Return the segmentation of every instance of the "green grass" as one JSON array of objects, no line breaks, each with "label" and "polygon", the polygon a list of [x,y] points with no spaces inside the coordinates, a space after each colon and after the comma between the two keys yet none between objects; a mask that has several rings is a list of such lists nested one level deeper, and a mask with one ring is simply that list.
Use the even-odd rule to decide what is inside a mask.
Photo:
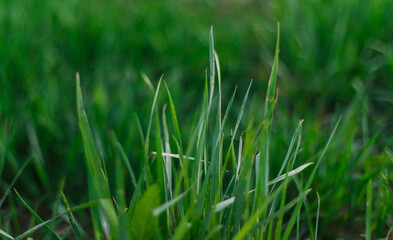
[{"label": "green grass", "polygon": [[[5,0],[0,5],[0,23],[3,27],[0,57],[0,238],[62,238],[91,239],[166,238],[241,239],[248,236],[260,239],[332,239],[386,239],[393,229],[392,174],[392,83],[393,71],[390,11],[393,1],[311,1],[299,2],[287,0],[270,2],[238,1],[223,4],[219,1],[201,1],[197,3],[176,0],[158,1],[53,1],[16,2]],[[280,24],[280,37],[275,38],[278,20]]]}]

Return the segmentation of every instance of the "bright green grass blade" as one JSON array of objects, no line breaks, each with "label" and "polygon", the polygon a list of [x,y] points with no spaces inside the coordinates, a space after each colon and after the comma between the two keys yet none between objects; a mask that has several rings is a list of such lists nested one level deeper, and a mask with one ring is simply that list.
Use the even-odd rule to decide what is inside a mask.
[{"label": "bright green grass blade", "polygon": [[157,216],[159,215],[166,210],[181,200],[185,197],[189,190],[189,189],[175,197],[169,201],[163,204],[158,207],[153,209],[153,216]]},{"label": "bright green grass blade", "polygon": [[136,204],[134,212],[130,223],[130,227],[131,235],[132,239],[161,239],[160,233],[158,227],[158,219],[153,216],[153,209],[159,205],[160,201],[159,187],[156,185],[151,185],[146,191],[143,195],[141,199]]},{"label": "bright green grass blade", "polygon": [[[38,223],[43,223],[44,221],[39,216],[24,200],[17,191],[15,188],[14,191],[17,195],[20,200],[23,204],[29,211],[34,217]],[[61,239],[53,230],[53,229],[46,225],[44,228],[46,228],[45,229],[51,237],[57,239]]]},{"label": "bright green grass blade", "polygon": [[218,115],[217,121],[218,120],[219,127],[221,127],[221,114],[222,100],[221,83],[221,74],[219,60],[217,53],[214,50],[214,58],[216,65],[217,72],[218,86],[219,98],[218,103],[218,107],[217,111]]},{"label": "bright green grass blade", "polygon": [[[295,161],[296,156],[298,152],[298,150],[300,146],[302,131],[302,126],[303,120],[300,120],[299,123],[298,127],[292,137],[288,150],[283,163],[278,174],[278,176],[281,175],[290,158],[292,151],[293,148],[297,138],[297,146],[294,154],[294,158],[291,165],[293,166]],[[292,168],[289,169],[292,170]]]},{"label": "bright green grass blade", "polygon": [[239,175],[241,167],[242,151],[243,144],[243,140],[242,136],[240,136],[239,143],[238,155],[238,159],[236,169],[236,175],[235,184],[238,183],[239,179]]},{"label": "bright green grass blade", "polygon": [[249,197],[247,192],[250,186],[250,180],[251,176],[253,159],[255,158],[255,153],[256,149],[255,149],[253,140],[255,137],[256,133],[252,127],[252,124],[249,124],[245,134],[244,145],[244,156],[238,184],[234,194],[235,196],[235,200],[233,208],[234,213],[233,228],[233,235],[239,232],[241,226],[241,222],[243,217],[245,213],[249,215],[248,208],[245,207],[245,203],[248,201]]},{"label": "bright green grass blade", "polygon": [[110,136],[111,136],[112,141],[115,146],[120,153],[121,155],[121,159],[122,159],[124,164],[125,164],[131,179],[131,181],[134,187],[138,186],[137,185],[135,174],[132,168],[129,160],[122,146],[119,142],[114,132],[111,132]]},{"label": "bright green grass blade", "polygon": [[[165,193],[166,192],[165,177],[165,166],[164,168],[165,163],[162,154],[158,154],[156,157],[155,166],[155,176],[154,174],[155,181],[158,185],[160,187],[161,193]],[[158,107],[156,107],[155,112],[154,119],[155,125],[154,123],[155,137],[156,151],[162,153],[163,149],[161,135],[161,129],[159,120]]]},{"label": "bright green grass blade", "polygon": [[[173,197],[172,188],[172,161],[171,156],[165,156],[165,158],[163,153],[162,155],[164,167],[164,186],[163,186],[165,194],[165,202],[167,202]],[[162,112],[162,125],[164,137],[164,143],[163,143],[165,150],[166,153],[171,153],[170,145],[169,140],[169,136],[166,117],[166,106],[168,105],[164,105]],[[171,228],[170,223],[171,225],[170,213],[169,208],[166,208],[167,226],[167,231],[170,232]]]},{"label": "bright green grass blade", "polygon": [[145,148],[144,166],[147,176],[148,181],[147,184],[153,182],[153,176],[150,167],[149,159],[148,155],[150,151],[149,149],[150,143],[150,135],[153,118],[155,118],[155,114],[157,110],[156,106],[159,93],[163,75],[160,78],[154,97],[151,109],[149,121],[147,131],[145,138],[144,148]]},{"label": "bright green grass blade", "polygon": [[102,164],[99,155],[95,146],[94,139],[90,127],[86,113],[83,107],[83,101],[82,94],[80,86],[80,81],[79,74],[77,74],[76,79],[77,104],[78,115],[80,128],[83,140],[87,162],[87,166],[91,173],[96,187],[99,195],[102,198],[111,198],[108,184],[102,168]]},{"label": "bright green grass blade", "polygon": [[[192,185],[188,174],[189,164],[189,160],[185,161],[185,159],[183,155],[180,155],[180,163],[184,163],[179,165],[181,166],[181,171],[178,175],[178,178],[177,183],[175,187],[175,195],[178,195],[180,192],[182,187],[185,186],[189,186],[195,190],[194,187],[194,185]],[[182,219],[183,220],[185,216],[184,209],[182,202],[179,203],[179,207],[180,219]],[[174,140],[174,141],[179,152],[181,151],[180,146],[175,137]],[[184,184],[182,181],[183,177],[184,179]]]},{"label": "bright green grass blade", "polygon": [[0,235],[4,235],[2,236],[9,238],[7,239],[12,239],[12,240],[15,238],[11,236],[11,235],[4,231],[0,229]]},{"label": "bright green grass blade", "polygon": [[4,201],[8,195],[11,190],[11,189],[17,180],[18,179],[25,168],[30,162],[30,159],[26,161],[25,162],[20,168],[9,185],[8,184],[7,188],[4,193],[1,199],[0,200],[0,209]]},{"label": "bright green grass blade", "polygon": [[77,206],[68,211],[68,210],[52,218],[37,225],[32,228],[29,229],[20,235],[15,238],[15,240],[24,239],[28,236],[30,235],[41,228],[46,226],[50,223],[67,214],[73,212],[87,208],[100,204],[100,201],[98,200],[94,200]]},{"label": "bright green grass blade", "polygon": [[210,72],[210,89],[209,102],[208,104],[207,119],[210,112],[213,96],[214,92],[215,78],[215,59],[214,54],[215,56],[214,46],[213,27],[212,25],[211,27],[209,37],[209,66]]},{"label": "bright green grass blade", "polygon": [[[287,171],[293,169],[294,164],[297,154],[299,150],[301,139],[302,124],[303,120],[301,120],[298,127],[293,135],[291,140],[290,145],[283,163],[279,172],[278,177],[275,179],[278,180],[281,178],[285,178],[287,174],[285,174],[281,176],[280,175],[283,171],[285,166],[287,166]],[[279,201],[278,197],[274,200],[272,206],[271,204],[269,215],[273,213],[277,206]],[[309,163],[309,164],[302,165],[301,167],[297,168],[294,172],[292,171],[288,173],[288,176],[295,175],[297,175],[296,170],[302,171],[304,169],[300,169],[304,166],[304,168],[308,166],[313,163]],[[297,138],[297,146],[294,152],[292,157],[290,158],[291,153],[296,140]],[[273,226],[274,225],[270,224],[269,228],[269,232],[271,235],[272,228]],[[275,180],[270,181],[274,183],[274,184],[272,188],[271,189],[272,192],[275,187],[275,183],[274,182]],[[292,163],[289,166],[288,162],[291,158]]]},{"label": "bright green grass blade", "polygon": [[171,240],[177,240],[188,239],[185,237],[189,230],[191,229],[192,225],[191,223],[187,222],[181,222],[177,228],[176,227],[175,233],[171,238]]},{"label": "bright green grass blade", "polygon": [[234,98],[235,97],[237,88],[235,88],[235,89],[230,100],[226,109],[225,114],[219,129],[214,138],[215,140],[216,138],[215,144],[213,148],[212,155],[212,176],[213,178],[211,190],[211,199],[213,204],[216,200],[219,200],[217,195],[219,195],[219,189],[221,189],[221,178],[222,180],[220,165],[221,160],[219,157],[219,152],[221,148],[222,140],[221,142],[224,127],[230,111]]},{"label": "bright green grass blade", "polygon": [[[167,200],[168,195],[167,192],[169,192],[169,198],[172,198],[173,194],[172,193],[172,160],[171,156],[163,156],[165,161],[164,163],[165,165],[165,176],[164,174],[165,180],[165,189],[166,193],[165,196],[167,202],[168,198]],[[165,109],[166,111],[166,105],[164,105],[162,113],[162,124],[164,136],[164,144],[165,152],[167,153],[171,153],[169,138],[168,128],[167,125]]]},{"label": "bright green grass blade", "polygon": [[173,127],[174,127],[176,135],[178,139],[178,141],[182,150],[183,150],[182,144],[182,140],[180,130],[177,119],[177,117],[174,104],[168,87],[165,81],[164,84],[166,88],[169,100],[171,112],[172,118]]},{"label": "bright green grass blade", "polygon": [[319,239],[317,238],[318,232],[318,230],[319,217],[320,211],[320,199],[318,191],[317,193],[318,204],[317,213],[316,219],[315,230],[315,240]]},{"label": "bright green grass blade", "polygon": [[[79,229],[79,226],[78,226],[72,213],[73,212],[70,212],[66,215],[68,215],[69,222],[71,226],[72,230],[72,231],[74,235],[77,240],[82,239],[81,236]],[[61,192],[61,193],[65,207],[66,207],[67,211],[70,211],[71,209],[67,200],[63,192]]]},{"label": "bright green grass blade", "polygon": [[366,212],[366,240],[371,240],[371,227],[372,209],[372,181],[370,178],[367,185],[367,193]]},{"label": "bright green grass blade", "polygon": [[[77,105],[79,124],[84,146],[88,175],[89,193],[89,197],[92,201],[98,198],[105,199],[111,199],[111,196],[107,177],[104,171],[100,157],[97,151],[87,116],[83,106],[83,102],[82,91],[81,91],[79,74],[77,72],[76,79],[76,85]],[[113,205],[102,202],[106,205],[101,206],[105,213],[105,215],[100,214],[101,210],[97,207],[92,208],[93,225],[95,236],[100,238],[100,225],[102,226],[105,234],[109,236],[109,231],[114,238],[117,234],[117,230],[118,226],[113,218],[113,214],[115,210]],[[109,222],[109,225],[105,224]]]},{"label": "bright green grass blade", "polygon": [[[208,112],[208,92],[207,75],[206,73],[205,86],[204,95],[202,107],[202,112],[200,118],[200,120],[197,127],[198,133],[197,143],[196,148],[196,159],[199,160],[204,158],[204,153],[205,149],[204,148],[205,146],[207,127],[206,121]],[[202,165],[202,161],[196,161],[196,164],[194,164],[198,166],[193,168],[193,169],[197,169],[197,180],[196,178],[197,185],[196,183],[197,194],[201,193],[200,192],[201,185],[203,184],[202,177],[203,171],[206,175],[207,171],[207,161],[205,161]]]},{"label": "bright green grass blade", "polygon": [[147,149],[149,149],[149,145],[150,135],[151,127],[155,111],[157,102],[157,99],[159,94],[161,83],[163,76],[163,74],[160,78],[159,82],[156,89],[152,105],[151,109],[149,122],[148,125],[147,134],[146,132],[145,147]]},{"label": "bright green grass blade", "polygon": [[245,109],[248,98],[249,93],[252,85],[252,81],[251,79],[249,86],[243,99],[239,113],[237,119],[236,123],[232,136],[230,145],[228,149],[230,149],[232,147],[233,143],[234,140],[239,126],[243,116]]},{"label": "bright green grass blade", "polygon": [[216,141],[215,143],[213,153],[216,150],[219,145],[221,137],[222,137],[223,130],[227,119],[231,108],[234,100],[235,94],[236,96],[237,87],[236,87],[233,93],[226,109],[225,114],[220,127],[219,131],[216,136]]},{"label": "bright green grass blade", "polygon": [[258,208],[258,206],[268,195],[269,166],[269,147],[270,141],[271,127],[273,116],[273,112],[275,104],[276,99],[275,101],[276,84],[278,64],[279,48],[279,41],[280,37],[279,32],[279,26],[278,24],[277,35],[277,39],[274,60],[271,73],[269,80],[264,112],[265,112],[265,117],[261,136],[260,149],[261,158],[260,159],[259,165],[256,169],[256,191],[254,199],[254,208]]},{"label": "bright green grass blade", "polygon": [[274,60],[269,80],[267,92],[265,106],[265,113],[268,113],[270,108],[272,107],[272,104],[275,98],[276,90],[276,83],[278,67],[279,44],[280,40],[280,31],[279,22],[277,25],[277,36],[275,52]]},{"label": "bright green grass blade", "polygon": [[[94,235],[96,240],[101,240],[105,239],[103,233],[103,225],[101,222],[101,217],[102,215],[100,206],[92,206],[92,208],[90,209],[92,225]],[[95,199],[93,200],[99,199],[99,196],[96,189],[92,175],[91,171],[88,167],[88,175],[87,179],[88,185],[88,195],[89,199]]]}]

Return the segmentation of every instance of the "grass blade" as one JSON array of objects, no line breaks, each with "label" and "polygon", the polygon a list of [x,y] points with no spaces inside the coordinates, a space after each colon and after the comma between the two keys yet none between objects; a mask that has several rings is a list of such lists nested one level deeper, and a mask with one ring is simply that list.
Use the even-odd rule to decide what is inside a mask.
[{"label": "grass blade", "polygon": [[[24,200],[17,191],[15,188],[14,191],[17,195],[20,200],[23,204],[29,211],[34,217],[35,218],[37,222],[42,223],[44,222],[38,215]],[[45,224],[45,228],[49,235],[53,238],[57,239],[61,239],[53,230],[53,229],[46,225]]]},{"label": "grass blade", "polygon": [[90,207],[98,205],[101,202],[98,200],[94,200],[80,205],[64,212],[54,217],[35,226],[27,230],[23,233],[15,238],[15,240],[23,239],[30,235],[41,228],[46,226],[50,223],[65,215],[66,214],[80,210]]},{"label": "grass blade", "polygon": [[160,234],[158,228],[158,219],[152,215],[153,209],[159,204],[160,200],[159,187],[156,185],[151,185],[146,191],[140,200],[136,204],[135,210],[130,223],[130,227],[132,239],[161,239]]},{"label": "grass blade", "polygon": [[367,193],[366,212],[366,240],[371,240],[371,230],[372,206],[372,181],[370,178],[367,185]]},{"label": "grass blade", "polygon": [[258,160],[258,167],[256,167],[256,191],[254,199],[254,208],[258,208],[258,206],[262,201],[262,200],[267,198],[268,194],[269,167],[269,150],[270,138],[271,126],[273,117],[273,113],[275,102],[276,83],[278,66],[279,46],[280,35],[279,34],[279,26],[278,24],[277,35],[277,39],[275,52],[273,65],[269,80],[264,110],[265,116],[262,133],[261,135],[260,152],[261,153],[260,162]]},{"label": "grass blade", "polygon": [[135,188],[137,187],[137,183],[136,179],[135,174],[132,168],[129,160],[122,146],[119,142],[114,132],[111,132],[111,138],[113,143],[121,154],[121,158],[126,166],[129,174],[131,178],[131,181]]},{"label": "grass blade", "polygon": [[15,238],[11,236],[11,235],[0,229],[0,234],[3,235],[3,236],[13,240]]},{"label": "grass blade", "polygon": [[[71,211],[67,214],[68,216],[69,222],[71,226],[72,230],[72,231],[74,235],[77,240],[82,239],[81,236],[79,229],[79,228]],[[65,207],[66,207],[67,211],[69,211],[71,210],[68,202],[63,192],[61,192],[61,193]]]},{"label": "grass blade", "polygon": [[30,162],[30,160],[28,160],[21,166],[11,182],[8,186],[3,195],[1,199],[0,200],[0,209],[2,205],[7,196],[11,190],[11,189],[17,180],[18,179],[25,168]]},{"label": "grass blade", "polygon": [[153,210],[153,216],[157,216],[159,215],[170,207],[177,203],[178,202],[188,193],[189,189],[188,190],[180,194],[169,201],[154,209]]},{"label": "grass blade", "polygon": [[320,197],[318,191],[317,193],[318,204],[317,213],[316,219],[315,230],[315,240],[319,239],[317,238],[318,232],[318,230],[319,217],[320,211]]}]

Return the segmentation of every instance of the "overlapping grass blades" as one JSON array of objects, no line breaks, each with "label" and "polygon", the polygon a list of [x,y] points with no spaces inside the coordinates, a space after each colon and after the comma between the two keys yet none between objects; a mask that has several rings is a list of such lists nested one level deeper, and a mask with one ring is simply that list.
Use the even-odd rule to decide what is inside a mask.
[{"label": "overlapping grass blades", "polygon": [[115,211],[111,198],[112,199],[109,187],[108,178],[103,166],[102,161],[97,151],[86,113],[83,106],[83,100],[81,91],[79,74],[77,72],[76,79],[77,110],[78,114],[79,124],[83,141],[88,175],[88,184],[89,198],[92,200],[100,199],[104,200],[100,206],[95,206],[91,208],[94,232],[96,239],[103,239],[103,232],[107,237],[111,236],[111,238],[116,239],[117,237],[118,220]]},{"label": "overlapping grass blades", "polygon": [[[109,133],[114,150],[116,190],[110,191],[105,165],[97,151],[95,143],[83,105],[79,76],[77,74],[77,102],[79,122],[85,151],[88,176],[89,196],[91,200],[100,199],[100,205],[91,208],[95,239],[102,239],[102,235],[110,239],[124,238],[147,239],[172,237],[174,239],[189,238],[196,235],[198,238],[241,239],[248,237],[260,238],[264,237],[288,239],[295,223],[299,219],[301,207],[310,189],[311,183],[316,171],[337,128],[337,123],[327,144],[315,165],[311,162],[306,162],[295,168],[295,162],[300,146],[303,120],[301,120],[293,135],[277,176],[270,179],[269,154],[274,108],[276,101],[276,87],[278,68],[279,34],[277,32],[277,41],[273,64],[267,91],[262,122],[257,128],[248,122],[248,127],[239,137],[237,133],[244,114],[251,87],[250,83],[237,115],[235,124],[231,125],[227,123],[236,94],[236,88],[228,101],[224,114],[222,115],[221,75],[218,55],[214,48],[213,32],[211,28],[209,46],[209,79],[206,74],[205,91],[198,121],[188,132],[190,136],[188,143],[184,142],[175,107],[168,84],[160,77],[156,90],[146,74],[143,78],[154,95],[146,135],[137,120],[143,148],[142,165],[140,170],[133,168],[123,148],[117,139],[114,132]],[[289,201],[287,192],[292,180],[310,166],[315,166],[305,185],[301,187],[297,196]],[[167,121],[165,104],[160,115],[160,89],[163,81],[169,101],[171,118]],[[126,178],[130,181],[133,188],[131,201],[127,204],[125,196]],[[284,222],[284,213],[292,212],[288,222]],[[77,225],[73,224],[74,235],[78,235]],[[124,176],[123,167],[127,170],[130,178]],[[214,88],[216,79],[218,83],[218,90]],[[237,154],[234,144],[238,141]],[[69,213],[70,223],[73,217]],[[231,134],[226,134],[229,127]]]}]

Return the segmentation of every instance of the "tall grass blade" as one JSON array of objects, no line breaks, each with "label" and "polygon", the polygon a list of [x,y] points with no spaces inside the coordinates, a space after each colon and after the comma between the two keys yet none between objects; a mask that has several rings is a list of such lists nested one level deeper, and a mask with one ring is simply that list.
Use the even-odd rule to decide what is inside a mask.
[{"label": "tall grass blade", "polygon": [[[98,153],[90,127],[86,112],[85,111],[83,105],[82,90],[81,92],[79,72],[76,75],[76,84],[77,106],[79,125],[83,141],[86,159],[86,162],[88,174],[88,178],[89,196],[90,200],[94,200],[98,198],[105,199],[111,199],[111,196],[107,177],[103,168],[103,164]],[[94,233],[97,238],[102,238],[101,229],[107,235],[111,234],[114,238],[117,234],[117,225],[107,225],[110,224],[115,223],[111,217],[115,211],[113,205],[104,203],[107,205],[102,206],[106,216],[104,215],[99,207],[94,207],[91,209],[92,213]]]},{"label": "tall grass blade", "polygon": [[165,81],[164,80],[164,84],[166,88],[169,100],[171,112],[173,126],[175,130],[175,132],[182,150],[183,150],[182,141],[180,130],[177,119],[177,117],[174,104],[168,87]]},{"label": "tall grass blade", "polygon": [[273,64],[272,69],[269,80],[267,93],[266,98],[264,111],[265,115],[261,137],[260,150],[260,161],[258,161],[258,165],[256,168],[256,192],[254,198],[254,208],[258,208],[258,206],[262,201],[262,200],[267,198],[268,194],[269,167],[269,150],[270,138],[271,126],[273,117],[273,113],[275,102],[276,83],[278,66],[279,46],[280,35],[279,34],[279,26],[278,24],[277,33],[277,39],[275,52]]},{"label": "tall grass blade", "polygon": [[132,183],[135,188],[137,187],[137,183],[134,171],[133,170],[129,160],[122,146],[119,142],[114,132],[112,132],[111,137],[113,143],[119,152],[120,152],[121,158],[127,169],[130,176],[131,180]]},{"label": "tall grass blade", "polygon": [[[150,115],[150,117],[147,130],[145,141],[145,147],[147,150],[148,152],[149,148],[150,138],[151,127],[154,115],[156,109],[157,99],[159,94],[161,83],[163,76],[163,74],[160,78],[159,82],[156,89],[152,105]],[[149,165],[149,163],[145,163],[148,165]]]}]

